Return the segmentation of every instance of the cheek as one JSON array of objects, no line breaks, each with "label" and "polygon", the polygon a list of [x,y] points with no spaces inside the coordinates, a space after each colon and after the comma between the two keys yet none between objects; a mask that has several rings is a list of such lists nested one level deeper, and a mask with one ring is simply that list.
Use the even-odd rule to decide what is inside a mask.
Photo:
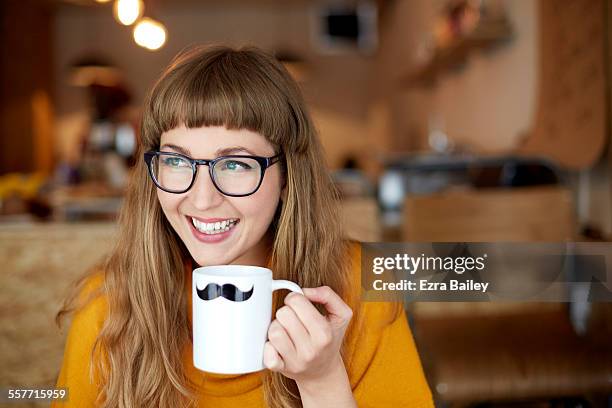
[{"label": "cheek", "polygon": [[231,205],[244,217],[248,220],[251,225],[260,224],[265,223],[270,207],[275,207],[275,203],[278,198],[274,199],[274,195],[264,194],[258,194],[259,192],[248,197],[240,198],[231,200]]},{"label": "cheek", "polygon": [[178,207],[179,200],[175,197],[176,195],[169,194],[157,189],[157,195],[159,203],[167,217],[171,217],[172,213],[177,211]]},{"label": "cheek", "polygon": [[270,179],[264,180],[259,190],[254,194],[248,197],[244,200],[236,201],[235,206],[246,217],[250,217],[253,224],[265,229],[271,221],[274,214],[280,198],[280,187],[278,177],[270,177]]}]

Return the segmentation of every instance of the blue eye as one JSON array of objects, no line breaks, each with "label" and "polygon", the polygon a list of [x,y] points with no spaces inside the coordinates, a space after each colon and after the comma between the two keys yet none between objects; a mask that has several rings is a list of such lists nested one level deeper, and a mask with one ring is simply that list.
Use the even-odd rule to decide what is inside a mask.
[{"label": "blue eye", "polygon": [[185,160],[179,157],[167,156],[163,157],[162,158],[162,164],[165,166],[174,168],[185,167],[191,167],[189,163]]},{"label": "blue eye", "polygon": [[241,161],[235,160],[226,160],[221,163],[221,170],[236,171],[246,170],[250,170],[254,168],[253,167],[246,163]]}]

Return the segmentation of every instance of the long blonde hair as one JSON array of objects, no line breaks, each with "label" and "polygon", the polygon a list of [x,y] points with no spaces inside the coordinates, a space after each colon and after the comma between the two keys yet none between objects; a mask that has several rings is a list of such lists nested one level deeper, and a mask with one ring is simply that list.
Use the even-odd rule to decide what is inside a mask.
[{"label": "long blonde hair", "polygon": [[[298,86],[285,69],[274,57],[255,47],[231,48],[222,46],[192,48],[178,55],[164,72],[151,91],[144,105],[138,159],[131,178],[119,219],[119,237],[114,248],[101,264],[76,282],[55,319],[61,325],[61,317],[78,309],[76,301],[89,276],[101,269],[105,275],[100,291],[108,300],[108,315],[96,340],[94,350],[104,350],[105,358],[91,358],[91,367],[99,372],[101,380],[99,403],[104,407],[136,407],[145,406],[170,407],[195,405],[196,389],[186,376],[181,357],[184,348],[191,340],[184,283],[184,264],[190,254],[163,214],[143,159],[143,151],[159,148],[161,134],[183,124],[189,127],[224,126],[230,129],[245,128],[259,133],[284,153],[282,168],[287,191],[271,225],[273,243],[270,254],[270,264],[276,279],[289,279],[304,287],[329,286],[343,297],[349,296],[347,242],[343,238],[337,208],[338,196],[327,171],[322,148]],[[263,379],[264,398],[270,407],[301,407],[299,393],[294,380],[266,370]],[[282,305],[282,299],[275,296],[274,311]]]}]

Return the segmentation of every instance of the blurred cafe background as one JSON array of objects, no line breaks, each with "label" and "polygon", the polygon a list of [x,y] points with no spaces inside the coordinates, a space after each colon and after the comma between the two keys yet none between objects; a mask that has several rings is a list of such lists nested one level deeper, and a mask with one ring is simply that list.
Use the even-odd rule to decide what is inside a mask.
[{"label": "blurred cafe background", "polygon": [[[347,235],[365,242],[555,242],[574,241],[611,242],[612,238],[611,56],[612,2],[605,0],[4,0],[0,1],[0,255],[3,265],[0,292],[0,386],[53,386],[60,366],[66,330],[60,332],[52,322],[68,284],[109,250],[126,183],[135,160],[140,110],[146,91],[175,54],[189,45],[206,43],[255,44],[275,54],[301,85],[324,145],[329,165],[342,195],[342,213]],[[431,390],[439,407],[612,407],[612,312],[610,303],[463,303],[420,302],[406,307]]]}]

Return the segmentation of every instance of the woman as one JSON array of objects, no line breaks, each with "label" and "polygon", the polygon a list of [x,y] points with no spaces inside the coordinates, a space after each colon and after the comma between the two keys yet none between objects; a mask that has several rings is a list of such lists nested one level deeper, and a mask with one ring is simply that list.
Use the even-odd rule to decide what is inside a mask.
[{"label": "woman", "polygon": [[[144,107],[139,157],[119,220],[120,230],[115,248],[100,266],[81,279],[57,316],[58,325],[63,315],[76,310],[67,340],[63,366],[56,385],[69,388],[69,404],[76,406],[132,407],[228,406],[277,407],[432,406],[431,397],[401,305],[389,303],[360,304],[360,249],[343,238],[336,207],[337,197],[324,163],[322,150],[298,87],[280,63],[257,48],[232,49],[220,46],[193,49],[178,56],[155,84]],[[216,375],[194,369],[191,358],[191,272],[197,265],[238,264],[267,266],[274,271],[274,279],[290,279],[304,288],[304,293],[275,297],[275,311],[264,352],[265,371],[241,375]]]}]

